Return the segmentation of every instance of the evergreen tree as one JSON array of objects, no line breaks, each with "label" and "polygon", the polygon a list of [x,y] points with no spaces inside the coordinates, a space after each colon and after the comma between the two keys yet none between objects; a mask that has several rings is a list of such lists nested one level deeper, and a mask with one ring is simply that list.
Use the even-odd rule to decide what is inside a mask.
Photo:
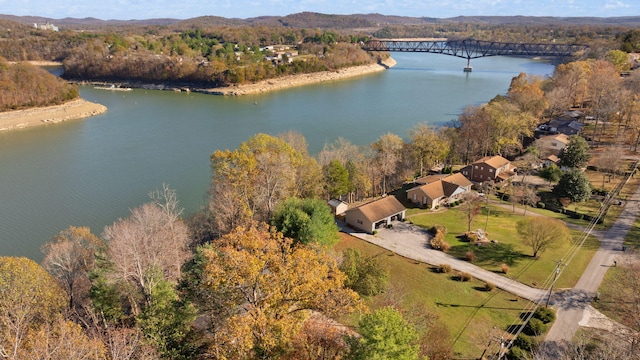
[{"label": "evergreen tree", "polygon": [[589,146],[587,142],[581,137],[577,135],[569,136],[569,143],[561,152],[559,156],[561,160],[561,165],[572,168],[581,168],[585,166],[588,162],[590,158],[589,150]]},{"label": "evergreen tree", "polygon": [[591,186],[589,181],[585,175],[581,170],[575,169],[564,173],[553,191],[558,197],[564,197],[569,199],[574,202],[581,202],[586,200],[590,197],[591,191]]}]

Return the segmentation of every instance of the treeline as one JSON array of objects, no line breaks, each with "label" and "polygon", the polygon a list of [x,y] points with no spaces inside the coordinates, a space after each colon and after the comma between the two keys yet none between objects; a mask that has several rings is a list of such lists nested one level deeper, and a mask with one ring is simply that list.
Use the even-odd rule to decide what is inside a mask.
[{"label": "treeline", "polygon": [[[0,354],[9,359],[300,359],[347,359],[394,358],[400,354],[406,359],[422,359],[430,353],[451,354],[449,335],[435,316],[427,316],[423,309],[402,313],[397,302],[390,302],[388,307],[369,313],[360,295],[376,295],[388,287],[388,272],[377,259],[364,257],[357,251],[348,251],[343,260],[326,246],[336,243],[338,229],[327,205],[321,200],[292,198],[276,205],[269,223],[237,220],[235,228],[211,238],[201,238],[204,213],[187,220],[183,219],[174,190],[165,187],[150,194],[151,201],[131,210],[130,215],[107,226],[99,238],[84,227],[69,227],[43,247],[45,255],[41,266],[25,258],[0,257]],[[335,321],[357,311],[360,318],[358,333]],[[438,336],[441,346],[426,345],[426,340]],[[281,142],[268,140],[284,146],[281,150],[296,155]],[[420,319],[419,327],[404,318]]]},{"label": "treeline", "polygon": [[0,111],[12,110],[29,107],[45,106],[59,104],[72,99],[77,98],[79,94],[77,86],[71,84],[51,74],[47,71],[39,67],[33,66],[24,62],[12,64],[0,58]]}]

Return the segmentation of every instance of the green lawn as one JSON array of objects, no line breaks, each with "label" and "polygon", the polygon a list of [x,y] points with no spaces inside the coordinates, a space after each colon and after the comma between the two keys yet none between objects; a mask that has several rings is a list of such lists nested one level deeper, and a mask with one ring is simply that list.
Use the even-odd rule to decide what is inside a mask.
[{"label": "green lawn", "polygon": [[[516,321],[524,308],[529,305],[528,301],[516,297],[500,290],[489,292],[482,290],[484,283],[479,281],[462,282],[451,280],[451,274],[442,274],[434,272],[429,265],[415,262],[394,254],[384,249],[345,234],[341,234],[341,241],[334,249],[341,251],[347,248],[358,248],[363,254],[380,256],[384,264],[390,268],[390,281],[394,288],[393,292],[401,299],[403,306],[408,307],[418,304],[424,305],[426,309],[436,315],[448,328],[452,339],[458,338],[453,347],[457,358],[478,358],[489,340],[494,336],[500,336],[505,329]],[[367,300],[368,305],[373,308],[379,307],[389,296],[384,294]],[[358,321],[351,318],[351,325],[355,325]]]},{"label": "green lawn", "polygon": [[[468,230],[461,207],[433,213],[421,213],[414,211],[408,213],[408,219],[415,224],[427,228],[437,224],[445,226],[448,231],[446,238],[451,247],[448,253],[459,258],[464,258],[467,251],[473,251],[476,256],[475,264],[491,271],[500,272],[501,264],[506,263],[510,269],[507,276],[529,285],[537,286],[543,284],[552,273],[556,265],[555,261],[565,258],[572,244],[567,242],[545,251],[536,260],[531,257],[531,249],[522,244],[516,229],[516,223],[523,218],[522,210],[516,210],[515,214],[508,210],[491,205],[488,218],[486,209],[474,219],[471,228],[473,230],[486,227],[489,239],[496,240],[495,244],[491,243],[484,246],[477,246],[462,240],[457,236]],[[556,284],[558,288],[573,287],[582,273],[584,269],[599,246],[599,241],[595,237],[590,236],[574,258],[571,266],[564,269]],[[574,241],[578,241],[582,235],[580,231],[571,230]]]}]

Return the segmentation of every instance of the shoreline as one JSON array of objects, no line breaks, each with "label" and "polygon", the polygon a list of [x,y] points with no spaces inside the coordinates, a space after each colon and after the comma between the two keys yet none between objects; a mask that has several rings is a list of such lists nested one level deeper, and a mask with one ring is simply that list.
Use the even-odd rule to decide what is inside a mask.
[{"label": "shoreline", "polygon": [[0,133],[7,131],[22,129],[30,127],[52,124],[94,116],[106,112],[107,110],[106,106],[96,103],[90,102],[81,98],[77,98],[68,102],[58,105],[17,110],[12,111],[0,112]]},{"label": "shoreline", "polygon": [[350,67],[334,71],[326,71],[306,74],[290,75],[279,78],[270,79],[251,84],[247,84],[235,85],[223,88],[198,89],[193,91],[208,94],[228,96],[238,96],[264,93],[308,85],[351,78],[364,75],[375,73],[386,70],[396,65],[396,61],[390,57],[380,63]]}]

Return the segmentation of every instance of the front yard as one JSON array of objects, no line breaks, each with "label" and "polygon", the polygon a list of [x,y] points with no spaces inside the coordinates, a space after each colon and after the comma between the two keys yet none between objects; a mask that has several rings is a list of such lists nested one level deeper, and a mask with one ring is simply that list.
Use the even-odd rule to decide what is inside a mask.
[{"label": "front yard", "polygon": [[[471,230],[484,229],[486,223],[486,230],[489,239],[495,240],[495,243],[487,243],[482,246],[475,246],[458,236],[467,230],[466,221],[461,208],[456,208],[441,212],[430,213],[415,209],[409,210],[407,214],[408,220],[417,225],[427,228],[437,224],[445,226],[447,230],[446,240],[451,246],[448,254],[464,260],[468,252],[472,252],[476,255],[473,263],[487,270],[502,273],[502,264],[506,264],[510,268],[506,276],[528,285],[536,286],[541,285],[554,270],[558,260],[566,259],[573,243],[581,240],[583,235],[581,231],[571,230],[573,241],[558,245],[543,252],[537,260],[531,257],[532,250],[522,243],[516,229],[517,222],[523,219],[522,210],[516,210],[515,214],[509,210],[490,204],[490,210],[489,214],[483,204],[482,213],[473,220]],[[574,286],[593,255],[599,246],[599,242],[594,236],[589,236],[572,261],[571,266],[565,267],[556,284],[557,288],[569,288]]]},{"label": "front yard", "polygon": [[[398,301],[407,312],[422,306],[429,314],[420,313],[422,317],[434,315],[447,326],[452,341],[456,340],[453,346],[456,358],[470,359],[479,357],[490,339],[498,337],[519,318],[523,309],[527,307],[529,302],[498,289],[489,292],[483,289],[485,283],[477,280],[465,282],[452,280],[452,273],[444,274],[435,272],[430,265],[410,260],[341,232],[341,242],[335,247],[335,251],[342,251],[348,248],[356,248],[366,256],[377,256],[381,258],[384,265],[389,268],[391,288],[384,294],[366,299],[367,304],[372,310]],[[357,325],[357,319],[349,319],[347,325]]]}]

